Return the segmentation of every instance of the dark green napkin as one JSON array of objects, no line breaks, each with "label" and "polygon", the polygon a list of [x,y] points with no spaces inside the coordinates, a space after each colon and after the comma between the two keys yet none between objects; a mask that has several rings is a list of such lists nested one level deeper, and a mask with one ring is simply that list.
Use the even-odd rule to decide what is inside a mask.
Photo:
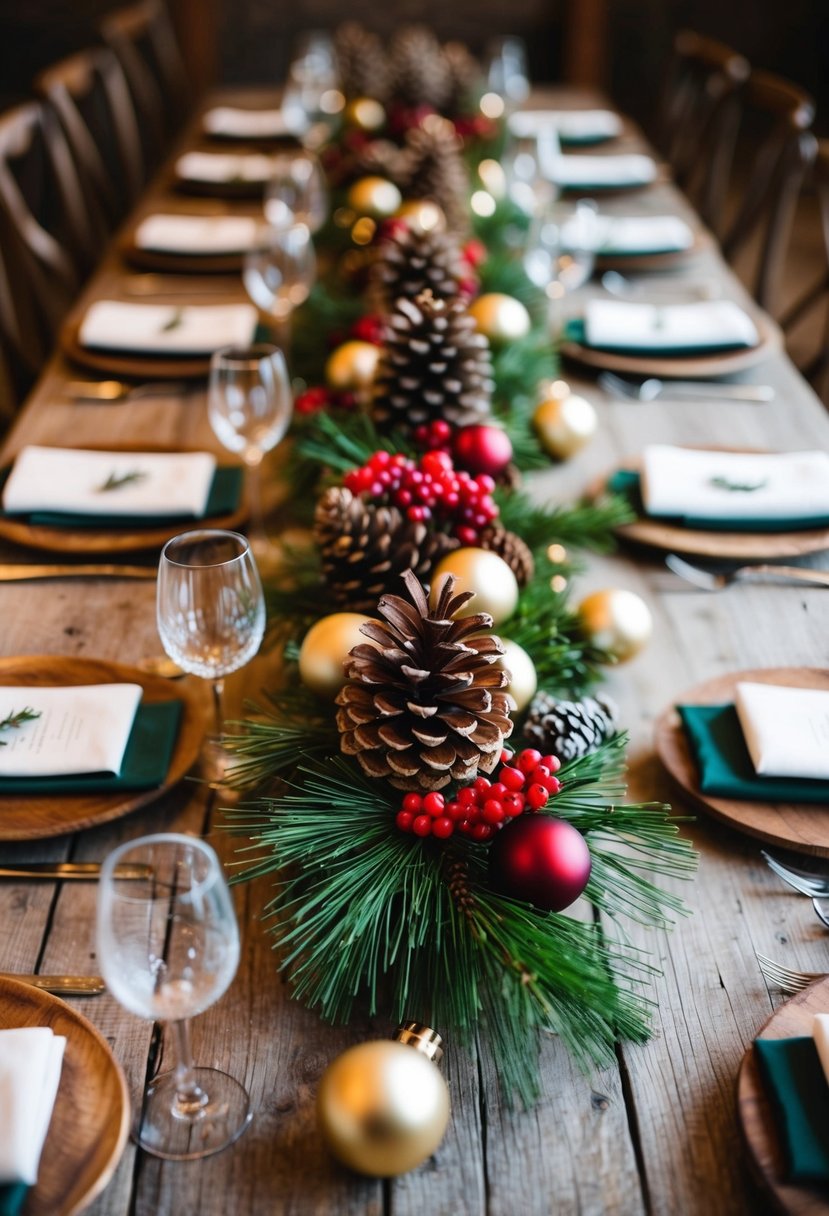
[{"label": "dark green napkin", "polygon": [[607,483],[607,489],[626,498],[632,507],[640,516],[685,527],[708,531],[729,531],[754,533],[787,532],[812,528],[829,527],[829,515],[765,519],[719,518],[715,519],[692,516],[676,516],[656,515],[647,512],[641,495],[641,477],[639,472],[622,469],[612,474]]},{"label": "dark green napkin", "polygon": [[814,1042],[810,1036],[775,1040],[758,1038],[754,1044],[763,1078],[771,1103],[787,1163],[789,1180],[829,1182],[829,1090]]},{"label": "dark green napkin", "polygon": [[0,1184],[0,1216],[17,1216],[21,1211],[29,1190],[28,1184],[21,1182]]},{"label": "dark green napkin", "polygon": [[180,700],[175,700],[139,705],[127,745],[120,775],[100,773],[64,775],[45,777],[0,777],[0,793],[9,796],[20,794],[47,794],[116,793],[120,791],[151,789],[161,785],[168,772],[178,732],[183,706]]},{"label": "dark green napkin", "polygon": [[784,778],[757,776],[746,744],[734,704],[699,706],[677,705],[685,733],[698,768],[700,790],[706,793],[739,800],[770,802],[823,803],[829,808],[829,781],[803,778]]},{"label": "dark green napkin", "polygon": [[602,350],[622,354],[675,358],[692,357],[709,353],[725,353],[736,350],[748,349],[752,343],[727,341],[721,344],[707,344],[700,346],[685,346],[678,348],[649,347],[629,344],[607,344],[600,346],[592,346],[587,342],[585,324],[583,318],[578,317],[567,320],[563,328],[563,336],[566,341],[573,342],[590,349]]},{"label": "dark green napkin", "polygon": [[[168,514],[146,515],[115,514],[110,516],[47,511],[20,514],[3,511],[0,515],[6,518],[24,520],[31,525],[78,529],[120,529],[162,526],[170,522],[197,518],[189,515],[172,515]],[[238,466],[216,467],[203,519],[232,513],[237,509],[241,498],[244,470]],[[2,470],[1,488],[11,470]]]}]

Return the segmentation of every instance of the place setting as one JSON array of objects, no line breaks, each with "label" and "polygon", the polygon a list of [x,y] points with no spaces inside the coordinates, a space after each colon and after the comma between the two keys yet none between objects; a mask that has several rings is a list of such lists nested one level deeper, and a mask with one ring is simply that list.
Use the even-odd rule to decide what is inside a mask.
[{"label": "place setting", "polygon": [[585,194],[623,192],[643,189],[665,179],[664,171],[653,157],[641,152],[615,153],[564,152],[559,130],[553,125],[541,127],[534,133],[539,169],[543,177],[562,193],[580,192]]},{"label": "place setting", "polygon": [[511,134],[520,139],[538,138],[550,131],[554,132],[562,146],[580,147],[606,143],[618,137],[625,131],[625,123],[621,116],[613,110],[601,109],[535,110],[522,109],[510,114],[508,121],[508,128]]},{"label": "place setting", "polygon": [[278,161],[277,154],[258,151],[212,151],[192,150],[182,154],[173,165],[173,184],[179,190],[187,193],[230,198],[261,198],[267,183],[275,173]]},{"label": "place setting", "polygon": [[125,235],[120,244],[120,249],[125,259],[138,268],[174,274],[230,274],[240,271],[245,254],[256,246],[262,224],[261,214],[193,214],[170,210],[150,213]]}]

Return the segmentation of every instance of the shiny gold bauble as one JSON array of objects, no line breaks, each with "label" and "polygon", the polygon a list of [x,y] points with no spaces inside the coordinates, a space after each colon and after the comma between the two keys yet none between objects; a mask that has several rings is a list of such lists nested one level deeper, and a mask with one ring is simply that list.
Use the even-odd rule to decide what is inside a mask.
[{"label": "shiny gold bauble", "polygon": [[412,1169],[427,1159],[440,1144],[448,1122],[450,1106],[446,1083],[436,1065],[412,1047],[396,1041],[372,1041],[353,1047],[334,1060],[323,1075],[318,1092],[317,1113],[320,1129],[332,1152],[351,1169],[375,1177],[392,1177]]},{"label": "shiny gold bauble", "polygon": [[516,578],[509,565],[498,555],[491,551],[474,547],[457,549],[447,555],[439,562],[432,575],[432,591],[433,603],[436,598],[436,589],[442,575],[452,572],[457,578],[455,594],[471,591],[475,596],[461,609],[459,616],[463,617],[482,612],[489,613],[495,626],[512,616],[517,606],[519,590]]},{"label": "shiny gold bauble", "polygon": [[415,199],[402,202],[395,212],[395,217],[404,220],[409,227],[423,233],[428,232],[443,232],[446,228],[446,217],[439,205],[430,200]]},{"label": "shiny gold bauble", "polygon": [[386,118],[385,111],[381,103],[371,98],[361,97],[353,100],[346,105],[343,114],[344,120],[351,126],[363,131],[372,132],[379,130],[384,125]]},{"label": "shiny gold bauble", "polygon": [[401,194],[397,187],[389,180],[374,175],[359,179],[350,189],[347,196],[347,205],[360,215],[367,215],[378,219],[387,218],[394,214],[401,202]]},{"label": "shiny gold bauble", "polygon": [[582,628],[592,643],[609,652],[619,663],[630,659],[642,650],[652,634],[652,617],[648,606],[640,596],[626,589],[613,588],[595,592],[584,599],[578,607],[578,616]]},{"label": "shiny gold bauble", "polygon": [[518,299],[502,293],[485,293],[472,302],[469,307],[469,313],[475,319],[477,330],[495,344],[504,343],[521,339],[529,333],[531,326],[531,318],[525,306]]},{"label": "shiny gold bauble", "polygon": [[325,377],[329,386],[335,389],[345,391],[358,391],[370,387],[373,383],[382,348],[375,344],[360,340],[349,340],[334,350],[327,360],[325,367]]},{"label": "shiny gold bauble", "polygon": [[360,628],[369,618],[363,614],[340,612],[323,617],[310,628],[302,643],[299,656],[299,672],[303,683],[320,695],[334,697],[345,682],[343,664],[351,649],[367,640],[360,632]]},{"label": "shiny gold bauble", "polygon": [[528,705],[537,691],[538,683],[536,668],[529,654],[518,644],[506,638],[500,638],[505,650],[504,655],[497,664],[509,673],[510,679],[506,690],[512,699],[514,712],[521,713]]},{"label": "shiny gold bauble", "polygon": [[547,453],[559,460],[568,459],[588,443],[597,429],[598,422],[595,410],[591,403],[582,397],[569,393],[565,395],[548,397],[538,405],[533,416],[534,426],[543,447]]}]

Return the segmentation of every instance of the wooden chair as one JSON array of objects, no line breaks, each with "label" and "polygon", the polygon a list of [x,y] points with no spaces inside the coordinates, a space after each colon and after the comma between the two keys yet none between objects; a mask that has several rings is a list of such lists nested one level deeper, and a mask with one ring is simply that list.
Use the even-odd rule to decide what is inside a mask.
[{"label": "wooden chair", "polygon": [[146,181],[148,168],[145,164],[137,118],[123,69],[110,48],[93,48],[73,55],[46,69],[35,79],[35,89],[57,114],[79,171],[90,213],[112,229],[122,218]]},{"label": "wooden chair", "polygon": [[822,307],[823,311],[822,333],[816,353],[807,362],[801,362],[800,369],[819,392],[825,403],[829,404],[829,302],[829,139],[820,139],[817,143],[810,184],[816,189],[819,204],[823,243],[823,264],[816,280],[789,308],[780,319],[781,324],[788,334]]}]

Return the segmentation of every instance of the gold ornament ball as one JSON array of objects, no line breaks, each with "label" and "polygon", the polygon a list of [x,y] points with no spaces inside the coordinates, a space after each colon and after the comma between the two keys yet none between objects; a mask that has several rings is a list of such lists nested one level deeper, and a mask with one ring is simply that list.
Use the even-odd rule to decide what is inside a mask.
[{"label": "gold ornament ball", "polygon": [[381,352],[381,348],[375,344],[360,340],[349,340],[334,350],[327,360],[325,367],[325,378],[330,387],[338,390],[352,391],[370,388],[374,380]]},{"label": "gold ornament ball", "polygon": [[493,619],[493,625],[497,625],[511,617],[517,607],[519,591],[517,580],[509,565],[496,553],[480,548],[469,547],[456,550],[445,556],[437,565],[432,576],[432,595],[434,604],[436,597],[436,589],[442,575],[452,572],[457,578],[455,594],[471,591],[475,596],[461,609],[459,616],[463,617],[482,612],[490,613]]},{"label": "gold ornament ball", "polygon": [[371,98],[361,97],[353,100],[346,105],[343,115],[344,119],[349,125],[366,132],[373,132],[379,130],[384,125],[386,117],[385,111],[381,103]]},{"label": "gold ornament ball", "polygon": [[342,612],[329,615],[316,622],[309,630],[302,643],[299,656],[299,672],[303,683],[320,695],[334,697],[345,682],[343,664],[352,647],[366,641],[359,628],[371,618],[357,613]]},{"label": "gold ornament ball", "polygon": [[334,1155],[351,1169],[375,1177],[392,1177],[413,1169],[427,1159],[438,1147],[446,1130],[450,1109],[447,1086],[437,1066],[411,1046],[395,1041],[372,1041],[353,1047],[334,1060],[322,1077],[317,1100],[317,1113],[320,1130]]},{"label": "gold ornament ball", "polygon": [[578,614],[583,630],[595,645],[607,651],[619,662],[627,661],[642,650],[652,634],[652,617],[649,608],[640,596],[628,590],[615,588],[598,591],[585,598],[578,607]]},{"label": "gold ornament ball", "polygon": [[514,712],[521,713],[528,705],[537,691],[538,681],[535,666],[530,656],[521,646],[507,638],[500,638],[506,652],[497,664],[509,673],[510,679],[507,690],[514,704]]},{"label": "gold ornament ball", "polygon": [[395,218],[403,219],[409,227],[422,233],[431,232],[442,232],[446,230],[446,217],[440,206],[431,200],[419,199],[403,201],[395,213]]},{"label": "gold ornament ball", "polygon": [[394,214],[401,202],[401,195],[397,187],[389,180],[375,176],[360,178],[350,189],[347,196],[347,205],[360,215],[367,215],[377,219],[387,218]]},{"label": "gold ornament ball", "polygon": [[475,321],[477,329],[493,343],[504,343],[521,339],[529,333],[531,326],[530,316],[526,308],[518,299],[502,293],[485,293],[472,302],[468,309]]},{"label": "gold ornament ball", "polygon": [[568,459],[588,443],[597,429],[598,421],[594,407],[586,399],[574,394],[548,397],[537,406],[533,418],[534,425],[542,445],[549,455],[561,460]]}]

